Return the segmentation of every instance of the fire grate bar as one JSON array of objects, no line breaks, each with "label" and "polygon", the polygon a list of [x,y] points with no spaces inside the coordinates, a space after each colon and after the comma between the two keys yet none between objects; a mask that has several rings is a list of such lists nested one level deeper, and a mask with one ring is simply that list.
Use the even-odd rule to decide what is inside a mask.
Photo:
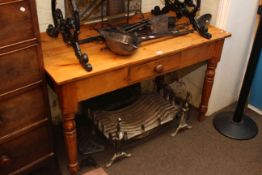
[{"label": "fire grate bar", "polygon": [[116,140],[118,136],[118,129],[117,125],[118,123],[118,119],[121,118],[121,129],[125,134],[125,140],[128,140],[140,135],[144,134],[149,131],[153,129],[169,122],[173,120],[179,111],[179,107],[174,104],[170,103],[157,93],[149,93],[151,94],[146,94],[142,96],[134,103],[124,108],[118,110],[112,111],[95,111],[92,118],[96,123],[98,128],[106,137],[108,139]]},{"label": "fire grate bar", "polygon": [[180,130],[185,129],[190,129],[191,127],[186,121],[188,117],[189,111],[189,100],[191,96],[189,92],[186,91],[183,82],[178,82],[177,85],[178,87],[184,87],[180,90],[178,88],[175,92],[170,85],[161,84],[162,81],[156,82],[157,86],[156,92],[154,92],[142,95],[139,99],[130,105],[127,106],[120,109],[110,111],[100,110],[91,110],[88,116],[94,123],[100,132],[104,134],[107,139],[113,142],[115,150],[115,152],[110,162],[105,167],[109,167],[117,160],[130,157],[132,155],[120,150],[120,145],[126,141],[130,141],[147,136],[152,131],[159,129],[165,124],[177,119],[178,121],[178,126],[172,136],[175,136]]}]

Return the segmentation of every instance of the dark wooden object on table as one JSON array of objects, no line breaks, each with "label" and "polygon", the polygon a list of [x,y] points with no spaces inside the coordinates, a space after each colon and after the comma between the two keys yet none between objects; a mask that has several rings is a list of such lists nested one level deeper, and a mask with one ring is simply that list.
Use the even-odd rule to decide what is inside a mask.
[{"label": "dark wooden object on table", "polygon": [[41,50],[35,0],[0,0],[0,70],[1,81],[0,86],[0,175],[15,174],[26,174],[30,173],[38,168],[48,167],[54,175],[60,174],[55,158],[52,142],[52,137],[47,92],[43,67],[42,52]]}]

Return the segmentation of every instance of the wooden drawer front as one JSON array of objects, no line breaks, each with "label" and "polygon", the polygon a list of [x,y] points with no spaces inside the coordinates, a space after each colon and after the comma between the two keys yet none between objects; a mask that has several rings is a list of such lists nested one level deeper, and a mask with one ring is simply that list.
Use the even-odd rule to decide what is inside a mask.
[{"label": "wooden drawer front", "polygon": [[20,42],[26,40],[30,39],[35,38],[33,21],[32,18],[30,3],[30,0],[13,0],[11,1],[0,1],[0,22],[1,26],[0,39],[0,48],[4,46]]},{"label": "wooden drawer front", "polygon": [[216,54],[215,45],[213,44],[205,44],[191,49],[184,52],[183,51],[181,55],[182,57],[182,61],[181,68],[196,64],[207,60],[213,57],[214,55],[215,52]]},{"label": "wooden drawer front", "polygon": [[[75,88],[77,89],[77,97],[79,101],[80,101],[100,95],[110,91],[113,91],[122,87],[124,87],[128,85],[128,80],[127,82],[128,74],[128,68],[124,67],[126,68],[120,68],[116,70],[111,71],[107,73],[99,74],[89,78],[90,79],[85,79],[81,81],[77,81],[76,86],[71,87],[67,87],[70,89]],[[93,87],[93,89],[88,91],[85,89],[90,89],[88,88]]]},{"label": "wooden drawer front", "polygon": [[0,174],[2,175],[6,175],[17,170],[30,163],[39,159],[44,156],[48,155],[51,151],[48,135],[48,130],[46,127],[42,127],[27,134],[19,137],[12,141],[0,145]]},{"label": "wooden drawer front", "polygon": [[129,78],[131,82],[135,82],[149,78],[165,73],[176,69],[179,68],[179,67],[181,63],[181,54],[174,54],[176,55],[168,56],[164,57],[157,60],[152,61],[144,63],[134,66],[131,67],[130,70]]},{"label": "wooden drawer front", "polygon": [[6,53],[0,53],[0,73],[1,79],[0,90],[0,94],[2,94],[8,91],[16,89],[34,82],[38,81],[42,78],[38,59],[38,47],[40,46],[34,45],[22,49]]},{"label": "wooden drawer front", "polygon": [[11,97],[7,99],[3,100],[0,101],[0,138],[6,135],[16,131],[16,130],[21,129],[31,124],[31,125],[35,122],[37,122],[45,117],[45,105],[44,96],[42,88],[36,88],[34,89],[26,92],[22,94]]}]

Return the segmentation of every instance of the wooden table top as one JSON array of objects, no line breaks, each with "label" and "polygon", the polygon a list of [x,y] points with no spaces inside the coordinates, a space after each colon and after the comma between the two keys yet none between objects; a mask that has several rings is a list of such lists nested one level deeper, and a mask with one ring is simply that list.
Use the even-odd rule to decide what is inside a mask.
[{"label": "wooden table top", "polygon": [[[42,33],[41,36],[42,45],[44,60],[44,66],[46,71],[49,75],[55,82],[58,85],[64,84],[73,81],[81,79],[86,78],[115,69],[126,66],[139,63],[140,62],[152,60],[157,58],[176,53],[183,50],[199,45],[204,44],[210,43],[230,36],[231,34],[227,32],[217,28],[210,26],[209,32],[214,36],[209,40],[202,37],[196,32],[184,36],[176,37],[169,37],[143,43],[136,53],[130,56],[120,56],[113,54],[110,50],[106,49],[104,42],[95,42],[81,45],[82,52],[88,54],[90,62],[93,67],[93,71],[89,72],[85,71],[81,66],[78,61],[74,53],[73,48],[66,46],[61,37],[54,39],[49,37],[46,33]],[[92,30],[84,25],[81,29],[81,33],[80,38],[84,38],[96,35],[96,31]]]}]

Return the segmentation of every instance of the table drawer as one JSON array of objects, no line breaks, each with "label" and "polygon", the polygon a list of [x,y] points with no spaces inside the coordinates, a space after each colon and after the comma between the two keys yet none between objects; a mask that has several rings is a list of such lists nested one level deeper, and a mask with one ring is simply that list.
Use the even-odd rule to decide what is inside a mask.
[{"label": "table drawer", "polygon": [[46,116],[45,105],[45,101],[43,91],[43,89],[39,87],[31,90],[31,89],[21,94],[10,97],[6,99],[0,101],[0,138],[6,135],[28,126],[45,118]]},{"label": "table drawer", "polygon": [[0,53],[0,71],[1,79],[0,90],[0,94],[2,94],[8,91],[16,89],[34,82],[38,81],[42,78],[42,74],[40,70],[38,55],[38,51],[39,47],[38,45],[32,45],[21,49],[5,53]]},{"label": "table drawer", "polygon": [[19,169],[26,165],[43,157],[51,153],[51,151],[48,134],[48,128],[45,126],[33,131],[14,140],[4,143],[0,146],[0,174],[2,175],[6,175]]},{"label": "table drawer", "polygon": [[20,42],[26,40],[30,39],[35,38],[33,21],[32,16],[30,2],[30,0],[3,0],[5,1],[0,1],[0,22],[1,26],[0,39],[0,48],[4,46]]},{"label": "table drawer", "polygon": [[131,67],[130,70],[129,78],[131,82],[135,82],[143,80],[149,78],[154,77],[161,74],[174,70],[179,68],[181,63],[181,54],[175,54],[171,56],[166,56],[163,58],[158,59],[151,61],[139,64]]}]

